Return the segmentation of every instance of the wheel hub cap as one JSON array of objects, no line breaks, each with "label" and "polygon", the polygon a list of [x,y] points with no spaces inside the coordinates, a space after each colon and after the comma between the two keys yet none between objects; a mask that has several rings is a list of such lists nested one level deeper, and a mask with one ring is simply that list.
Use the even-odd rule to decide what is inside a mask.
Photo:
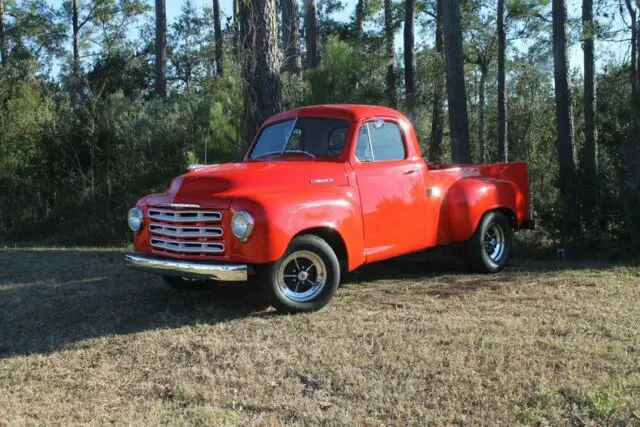
[{"label": "wheel hub cap", "polygon": [[484,235],[484,247],[486,255],[494,262],[499,262],[505,253],[506,243],[506,236],[502,227],[494,223],[488,227]]},{"label": "wheel hub cap", "polygon": [[293,301],[300,302],[304,302],[311,301],[321,293],[327,281],[327,269],[323,260],[320,256],[313,252],[305,250],[300,250],[287,255],[278,268],[277,277],[277,285],[281,293],[287,298]]}]

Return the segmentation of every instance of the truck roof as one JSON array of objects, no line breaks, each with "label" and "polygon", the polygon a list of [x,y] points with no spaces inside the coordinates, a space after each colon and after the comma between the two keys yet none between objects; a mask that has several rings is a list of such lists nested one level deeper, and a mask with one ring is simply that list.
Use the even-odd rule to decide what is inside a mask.
[{"label": "truck roof", "polygon": [[381,116],[401,118],[408,120],[403,114],[391,108],[380,106],[352,104],[321,104],[301,107],[277,114],[266,121],[267,124],[295,117],[321,117],[326,116],[333,117],[337,117],[354,120],[358,120],[363,118]]}]

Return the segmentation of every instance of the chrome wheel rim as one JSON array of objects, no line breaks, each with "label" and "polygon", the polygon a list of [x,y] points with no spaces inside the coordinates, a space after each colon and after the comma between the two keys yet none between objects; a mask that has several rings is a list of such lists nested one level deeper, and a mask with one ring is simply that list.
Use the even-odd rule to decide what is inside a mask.
[{"label": "chrome wheel rim", "polygon": [[302,250],[291,253],[287,256],[280,265],[277,275],[277,284],[282,294],[287,298],[296,302],[306,302],[312,300],[321,293],[325,286],[327,279],[327,271],[326,266],[321,257],[314,253],[306,250]]},{"label": "chrome wheel rim", "polygon": [[496,263],[500,261],[506,249],[506,238],[502,227],[496,224],[491,224],[485,232],[483,241],[485,253],[492,261]]}]

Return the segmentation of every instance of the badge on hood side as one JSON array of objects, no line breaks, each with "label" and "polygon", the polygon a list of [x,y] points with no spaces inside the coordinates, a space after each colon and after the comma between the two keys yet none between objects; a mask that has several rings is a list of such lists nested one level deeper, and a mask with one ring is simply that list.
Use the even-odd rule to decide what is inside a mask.
[{"label": "badge on hood side", "polygon": [[313,184],[325,184],[334,182],[334,179],[332,178],[317,178],[319,179],[314,179],[310,180],[310,183]]}]

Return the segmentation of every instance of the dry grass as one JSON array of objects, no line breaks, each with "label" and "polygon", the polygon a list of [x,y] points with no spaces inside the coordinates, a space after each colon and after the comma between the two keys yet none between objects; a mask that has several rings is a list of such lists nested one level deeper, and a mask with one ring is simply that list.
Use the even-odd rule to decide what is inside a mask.
[{"label": "dry grass", "polygon": [[640,423],[640,268],[628,266],[515,262],[506,272],[492,277],[461,274],[459,264],[405,259],[369,267],[351,276],[329,307],[313,315],[277,316],[245,285],[225,285],[194,293],[179,293],[164,286],[160,279],[124,269],[119,250],[21,250],[0,251],[0,424],[190,424],[203,425],[256,424],[420,425],[431,424],[488,425],[540,425]]}]

